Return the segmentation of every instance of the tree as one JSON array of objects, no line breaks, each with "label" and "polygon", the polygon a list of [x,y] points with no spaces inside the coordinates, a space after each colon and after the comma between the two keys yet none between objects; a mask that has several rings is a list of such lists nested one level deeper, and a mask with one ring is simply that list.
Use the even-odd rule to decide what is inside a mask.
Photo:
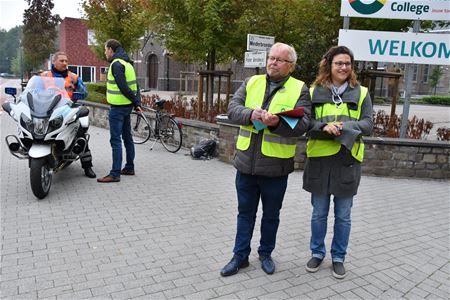
[{"label": "tree", "polygon": [[82,5],[84,12],[85,23],[89,29],[93,30],[98,44],[91,48],[100,59],[104,59],[104,43],[109,39],[114,39],[119,40],[125,51],[130,52],[137,50],[139,47],[139,38],[143,36],[147,30],[149,21],[144,11],[144,7],[141,0],[83,0]]},{"label": "tree", "polygon": [[[209,70],[213,70],[216,62],[228,63],[232,58],[242,61],[246,48],[246,38],[248,33],[274,36],[276,42],[283,42],[292,45],[298,53],[297,68],[294,75],[310,84],[315,78],[322,55],[332,46],[338,44],[338,33],[343,23],[343,19],[340,15],[340,7],[341,1],[333,0],[252,0],[248,1],[226,0],[189,0],[185,1],[171,0],[146,0],[146,10],[152,22],[151,29],[156,32],[170,51],[174,53],[176,58],[187,63],[201,63],[206,62]],[[410,20],[395,20],[351,18],[351,29],[371,29],[395,31],[405,31],[411,24]]]},{"label": "tree", "polygon": [[13,73],[17,75],[20,74],[22,78],[23,74],[23,54],[22,49],[23,48],[19,47],[16,52],[16,55],[11,62],[11,64],[10,68],[12,72]]},{"label": "tree", "polygon": [[[151,22],[151,28],[158,36],[167,48],[174,53],[175,58],[186,63],[206,63],[207,70],[214,71],[217,62],[228,63],[233,58],[242,58],[245,52],[246,38],[247,31],[241,25],[241,19],[253,16],[247,13],[250,9],[256,7],[259,1],[255,0],[244,1],[234,0],[189,0],[185,1],[173,0],[146,0],[146,11]],[[207,100],[208,106],[212,108],[213,76],[209,75],[207,83]]]},{"label": "tree", "polygon": [[61,20],[59,15],[52,15],[51,12],[54,6],[52,0],[27,0],[29,8],[24,11],[23,28],[23,39],[22,43],[24,50],[25,61],[27,70],[30,70],[42,64],[45,59],[48,58],[50,53],[55,52],[55,40],[57,37],[57,29],[56,27]]},{"label": "tree", "polygon": [[12,73],[19,74],[14,72],[10,67],[13,60],[17,53],[17,50],[20,46],[20,41],[22,37],[22,26],[16,26],[8,31],[0,30],[0,53],[3,53],[0,57],[0,72]]},{"label": "tree", "polygon": [[431,86],[434,90],[434,95],[436,95],[436,90],[440,79],[444,73],[443,67],[438,65],[434,67],[431,74],[429,78],[430,80],[430,88]]}]

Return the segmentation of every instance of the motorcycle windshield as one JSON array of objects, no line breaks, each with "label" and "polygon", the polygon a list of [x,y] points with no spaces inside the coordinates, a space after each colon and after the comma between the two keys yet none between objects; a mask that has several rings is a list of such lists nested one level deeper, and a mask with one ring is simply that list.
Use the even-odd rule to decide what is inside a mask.
[{"label": "motorcycle windshield", "polygon": [[62,78],[53,77],[33,76],[29,81],[24,91],[21,95],[21,101],[29,107],[31,112],[31,115],[38,118],[48,118],[56,108],[72,103],[68,94],[64,87],[64,79]]}]

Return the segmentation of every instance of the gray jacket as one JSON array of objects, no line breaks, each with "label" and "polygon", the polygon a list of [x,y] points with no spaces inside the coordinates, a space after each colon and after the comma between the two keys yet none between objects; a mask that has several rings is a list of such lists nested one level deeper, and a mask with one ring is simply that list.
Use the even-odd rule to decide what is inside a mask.
[{"label": "gray jacket", "polygon": [[[294,170],[294,158],[284,159],[264,156],[261,152],[261,147],[263,134],[263,130],[259,130],[258,134],[252,134],[250,145],[246,151],[236,150],[234,165],[236,169],[245,174],[266,176],[271,177],[286,176]],[[304,107],[304,115],[293,129],[281,118],[279,124],[275,127],[269,127],[270,131],[275,134],[286,137],[299,137],[308,130],[310,121],[311,103],[308,89],[305,84],[302,89],[300,96],[295,107]],[[252,108],[245,107],[246,93],[246,88],[249,78],[247,78],[233,96],[228,108],[228,116],[230,120],[239,125],[248,125],[252,124],[250,119],[253,111]],[[276,86],[269,95],[269,83],[267,78],[266,89],[262,109],[268,109],[272,99],[276,92],[282,88],[290,76],[276,83]]]},{"label": "gray jacket", "polygon": [[[362,103],[360,119],[356,121],[347,121],[343,123],[343,128],[341,136],[334,139],[342,144],[340,151],[334,155],[325,157],[307,158],[303,178],[303,188],[312,193],[321,195],[330,194],[341,197],[352,196],[356,194],[358,189],[361,176],[361,163],[352,157],[350,150],[354,142],[364,136],[371,135],[373,125],[372,116],[372,105],[369,92]],[[327,123],[315,119],[315,114],[314,107],[328,102],[332,103],[331,96],[331,92],[328,88],[316,87],[312,97],[312,113],[311,128],[308,133],[309,136],[324,135],[323,128]],[[360,95],[360,86],[358,85],[354,88],[348,87],[346,91],[341,95],[342,100],[347,103],[349,109],[357,109]]]}]

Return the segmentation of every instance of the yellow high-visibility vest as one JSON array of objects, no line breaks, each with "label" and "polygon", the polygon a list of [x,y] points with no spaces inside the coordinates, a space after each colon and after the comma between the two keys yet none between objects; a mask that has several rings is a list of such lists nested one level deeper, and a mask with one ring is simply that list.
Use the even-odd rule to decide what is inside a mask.
[{"label": "yellow high-visibility vest", "polygon": [[[344,121],[357,121],[360,117],[362,104],[367,94],[368,90],[366,87],[360,86],[360,95],[357,110],[348,109],[347,103],[341,103],[338,107],[333,103],[327,103],[315,107],[315,119],[323,122],[330,123]],[[307,143],[307,157],[319,157],[330,156],[338,153],[342,145],[338,142],[331,139],[314,139],[310,138]],[[364,157],[364,144],[362,140],[355,142],[352,148],[351,153],[354,158],[360,162],[362,162]],[[310,94],[312,98],[314,89],[316,87],[310,87]]]},{"label": "yellow high-visibility vest", "polygon": [[125,68],[125,76],[128,86],[133,92],[137,92],[137,84],[135,71],[132,65],[128,62],[122,59],[114,59],[111,63],[108,71],[107,78],[107,93],[106,91],[107,102],[113,105],[128,105],[133,103],[131,101],[121,93],[121,92],[115,81],[114,77],[112,73],[112,67],[113,63],[117,61],[122,64]]},{"label": "yellow high-visibility vest", "polygon": [[[286,158],[294,157],[296,148],[297,139],[290,137],[284,137],[271,133],[269,129],[265,127],[263,134],[261,149],[262,154],[269,157]],[[273,97],[269,106],[268,112],[275,113],[290,110],[294,108],[300,96],[304,82],[290,77],[276,93]],[[246,97],[245,106],[254,109],[262,106],[266,88],[266,75],[254,75],[248,82],[246,88]],[[252,134],[257,134],[258,131],[251,125],[241,125],[239,134],[236,145],[237,149],[244,151],[248,149],[250,144]]]}]

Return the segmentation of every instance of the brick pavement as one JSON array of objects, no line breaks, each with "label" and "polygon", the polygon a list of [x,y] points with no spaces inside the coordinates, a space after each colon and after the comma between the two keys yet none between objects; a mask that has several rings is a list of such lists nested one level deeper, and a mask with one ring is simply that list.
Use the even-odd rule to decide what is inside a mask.
[{"label": "brick pavement", "polygon": [[[235,231],[236,201],[234,186],[234,168],[215,159],[208,161],[191,160],[185,149],[176,154],[169,154],[160,145],[150,152],[147,145],[137,145],[136,177],[124,177],[118,184],[100,184],[83,176],[79,161],[55,176],[49,196],[40,202],[31,194],[27,162],[18,160],[10,156],[3,141],[5,134],[15,132],[8,115],[2,114],[0,118],[1,136],[1,277],[0,286],[2,299],[174,299],[204,299],[208,298],[237,299],[449,299],[449,182],[367,177],[363,177],[359,193],[355,199],[353,214],[353,226],[347,261],[348,276],[342,280],[332,278],[328,258],[318,273],[308,274],[303,267],[308,258],[309,220],[311,211],[308,194],[301,189],[301,171],[291,175],[282,213],[277,245],[273,255],[278,269],[273,276],[266,275],[261,269],[255,253],[250,254],[250,267],[229,278],[221,278],[218,271],[231,257]],[[101,176],[108,172],[111,164],[111,154],[107,130],[93,127],[90,131],[95,172]],[[257,224],[252,247],[256,250],[259,233]],[[330,233],[326,242],[330,246]]]}]

